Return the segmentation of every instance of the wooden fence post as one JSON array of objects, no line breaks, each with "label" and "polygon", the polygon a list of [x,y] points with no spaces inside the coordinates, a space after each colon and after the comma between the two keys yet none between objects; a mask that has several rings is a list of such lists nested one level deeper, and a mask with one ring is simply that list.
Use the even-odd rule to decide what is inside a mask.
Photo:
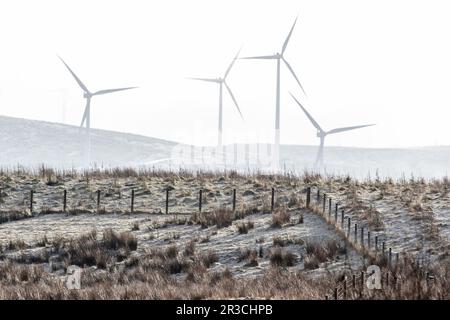
[{"label": "wooden fence post", "polygon": [[65,189],[63,193],[63,212],[66,212],[67,204],[67,190]]},{"label": "wooden fence post", "polygon": [[348,217],[348,232],[347,237],[350,238],[351,226],[351,219],[352,218]]},{"label": "wooden fence post", "polygon": [[331,222],[331,212],[332,214],[331,210],[329,210],[328,215],[328,221]]},{"label": "wooden fence post", "polygon": [[316,198],[317,202],[318,204],[320,200],[320,189],[317,189],[317,200]]},{"label": "wooden fence post", "polygon": [[356,289],[356,276],[354,273],[352,276],[352,283],[353,289]]},{"label": "wooden fence post", "polygon": [[378,236],[375,236],[375,251],[378,252]]},{"label": "wooden fence post", "polygon": [[391,265],[392,259],[392,248],[389,248],[388,260],[389,266],[390,268],[392,264]]},{"label": "wooden fence post", "polygon": [[329,201],[329,211],[331,214],[332,208],[332,200],[330,196]]},{"label": "wooden fence post", "polygon": [[134,213],[134,203],[135,195],[135,191],[136,190],[132,189],[131,198],[131,213]]},{"label": "wooden fence post", "polygon": [[335,287],[334,292],[334,300],[338,300],[338,287]]},{"label": "wooden fence post", "polygon": [[325,193],[323,195],[323,211],[322,209],[323,213],[325,213],[326,205],[326,197],[327,197]]},{"label": "wooden fence post", "polygon": [[357,243],[357,225],[355,222],[354,229],[354,239],[356,245]]},{"label": "wooden fence post", "polygon": [[364,246],[364,227],[361,227],[361,234],[360,232],[361,240],[361,244],[363,248]]},{"label": "wooden fence post", "polygon": [[341,228],[344,232],[344,226],[345,214],[343,209],[341,212]]},{"label": "wooden fence post", "polygon": [[236,189],[233,189],[233,211],[237,210],[236,209]]},{"label": "wooden fence post", "polygon": [[385,251],[385,243],[383,240],[382,245],[382,253],[384,257]]},{"label": "wooden fence post", "polygon": [[199,192],[199,211],[201,214],[202,210],[202,189],[200,189]]},{"label": "wooden fence post", "polygon": [[97,190],[97,212],[101,211],[100,210],[100,190]]},{"label": "wooden fence post", "polygon": [[311,187],[309,187],[307,188],[306,203],[306,208],[308,209],[310,208],[311,192]]},{"label": "wooden fence post", "polygon": [[364,290],[365,282],[365,275],[364,271],[361,271],[361,288],[362,292]]},{"label": "wooden fence post", "polygon": [[369,230],[368,233],[368,239],[367,237],[368,244],[368,248],[370,251],[371,247],[371,234]]},{"label": "wooden fence post", "polygon": [[274,210],[275,202],[275,190],[272,186],[271,195],[271,212],[275,211]]},{"label": "wooden fence post", "polygon": [[338,210],[336,210],[335,213],[335,224],[337,224],[338,220]]},{"label": "wooden fence post", "polygon": [[30,213],[33,213],[33,208],[34,194],[34,190],[31,190],[30,193]]},{"label": "wooden fence post", "polygon": [[169,210],[169,188],[166,188],[166,194],[165,209],[165,213],[168,214]]},{"label": "wooden fence post", "polygon": [[337,202],[335,205],[335,212],[338,212],[338,208],[339,206]]}]

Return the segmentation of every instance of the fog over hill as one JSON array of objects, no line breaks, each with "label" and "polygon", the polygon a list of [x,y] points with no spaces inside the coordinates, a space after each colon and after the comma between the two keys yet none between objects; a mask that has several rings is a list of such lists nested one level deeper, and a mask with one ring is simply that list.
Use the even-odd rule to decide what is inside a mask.
[{"label": "fog over hill", "polygon": [[[20,166],[29,167],[37,167],[43,165],[60,168],[81,168],[85,166],[84,155],[86,136],[75,126],[0,116],[0,164],[3,168]],[[377,174],[381,177],[423,177],[430,178],[447,176],[450,156],[450,146],[400,149],[389,149],[334,147],[325,147],[325,172],[364,178],[370,175],[373,179]],[[232,161],[225,165],[206,159],[199,161],[197,157],[192,163],[187,155],[183,161],[173,161],[173,151],[177,143],[160,139],[125,133],[91,129],[92,144],[91,164],[101,167],[130,166],[137,167],[148,166],[175,169],[179,167],[200,169],[235,168]],[[306,169],[312,169],[317,150],[317,146],[283,145],[281,149],[281,169],[302,173]],[[252,146],[247,161],[239,163],[238,169],[257,169],[257,159]],[[203,152],[212,152],[213,148],[195,147]],[[265,164],[260,162],[260,169],[264,170],[268,168]],[[240,145],[238,150],[244,150],[244,146]],[[227,150],[233,150],[233,146],[228,146]]]},{"label": "fog over hill", "polygon": [[[86,143],[86,137],[83,130],[78,127],[74,126],[46,122],[5,117],[0,117],[0,147],[2,151],[0,155],[0,164],[4,167],[22,165],[26,167],[31,167],[44,164],[48,166],[63,168],[78,168],[84,165],[84,147]],[[99,166],[109,167],[114,166],[137,166],[158,159],[167,158],[175,143],[164,140],[135,135],[102,130],[91,129],[92,145],[91,162]]]}]

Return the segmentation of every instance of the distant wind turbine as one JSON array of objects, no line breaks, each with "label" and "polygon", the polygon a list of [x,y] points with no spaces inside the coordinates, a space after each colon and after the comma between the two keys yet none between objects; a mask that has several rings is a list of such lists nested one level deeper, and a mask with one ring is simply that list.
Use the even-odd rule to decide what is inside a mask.
[{"label": "distant wind turbine", "polygon": [[222,148],[222,141],[223,119],[223,86],[225,86],[237,109],[242,119],[244,119],[238,104],[235,97],[227,83],[226,79],[230,72],[235,62],[239,55],[240,49],[227,69],[223,77],[215,78],[190,78],[188,79],[199,81],[209,82],[219,84],[219,109],[218,132],[218,146]]},{"label": "distant wind turbine", "polygon": [[280,65],[282,60],[288,69],[291,73],[300,87],[304,94],[306,94],[299,80],[292,67],[284,57],[285,52],[296,24],[298,17],[297,17],[294,22],[292,27],[282,47],[281,53],[277,53],[273,55],[265,56],[245,57],[240,59],[252,59],[273,60],[277,60],[277,67],[276,102],[276,108],[275,131],[275,149],[277,159],[279,156],[280,134]]},{"label": "distant wind turbine", "polygon": [[86,100],[86,105],[80,127],[83,127],[86,122],[87,138],[88,139],[87,146],[88,150],[87,151],[88,165],[90,161],[91,144],[90,133],[90,106],[92,97],[100,95],[112,93],[127,90],[134,89],[138,87],[130,87],[114,89],[110,89],[102,90],[92,93],[86,86],[78,77],[60,56],[59,58],[69,71],[72,75],[78,84],[84,92],[84,96],[83,96]]},{"label": "distant wind turbine", "polygon": [[315,166],[323,167],[324,142],[327,135],[332,134],[349,131],[370,126],[374,126],[375,124],[362,125],[356,126],[346,127],[333,129],[329,131],[324,131],[311,115],[308,112],[294,96],[291,92],[290,94],[295,101],[300,107],[313,125],[317,130],[317,135],[320,139],[320,144],[319,149],[315,163]]}]

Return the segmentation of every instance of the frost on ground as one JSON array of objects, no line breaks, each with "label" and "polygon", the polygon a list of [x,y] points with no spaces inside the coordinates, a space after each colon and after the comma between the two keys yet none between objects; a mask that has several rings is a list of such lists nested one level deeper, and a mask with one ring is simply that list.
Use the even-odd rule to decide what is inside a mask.
[{"label": "frost on ground", "polygon": [[397,252],[408,252],[413,253],[422,259],[432,261],[437,259],[448,261],[449,257],[450,242],[450,183],[448,179],[427,181],[423,179],[402,179],[396,182],[390,179],[360,182],[349,179],[332,178],[318,183],[319,188],[342,203],[347,215],[351,216],[353,221],[373,231],[373,235],[377,235]]},{"label": "frost on ground", "polygon": [[[57,172],[44,168],[39,172],[3,172],[0,178],[0,252],[0,298],[150,298],[294,298],[323,299],[343,276],[358,273],[373,261],[363,252],[349,244],[335,228],[319,215],[305,208],[305,191],[308,186],[317,187],[338,198],[342,207],[353,219],[379,233],[407,258],[415,259],[425,249],[442,270],[448,271],[448,192],[443,191],[447,182],[355,182],[349,179],[306,174],[301,177],[285,175],[238,174],[234,172],[202,173],[120,170],[80,172],[65,171]],[[61,285],[71,264],[83,268],[82,289],[74,292]],[[407,287],[401,296],[406,298],[423,294],[416,286]],[[446,297],[448,291],[426,289],[429,297]],[[166,190],[169,190],[169,214],[165,214]],[[67,209],[63,212],[63,190],[67,190]],[[271,210],[271,187],[275,188],[274,211]],[[202,212],[199,212],[199,189],[202,189]],[[134,209],[131,213],[131,191],[135,193]],[[30,193],[33,189],[33,211],[30,213]],[[236,190],[236,207],[233,212],[233,190]],[[100,205],[97,206],[97,190],[100,190]],[[394,296],[385,292],[385,298]]]}]

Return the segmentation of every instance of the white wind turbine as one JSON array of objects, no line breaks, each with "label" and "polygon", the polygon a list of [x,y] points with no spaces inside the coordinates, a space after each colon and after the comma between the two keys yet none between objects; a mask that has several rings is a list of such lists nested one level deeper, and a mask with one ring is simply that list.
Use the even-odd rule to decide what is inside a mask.
[{"label": "white wind turbine", "polygon": [[275,129],[275,160],[278,165],[279,159],[280,135],[280,73],[281,61],[283,61],[286,66],[295,79],[298,84],[305,95],[306,94],[298,78],[293,69],[284,56],[287,46],[289,42],[297,21],[298,17],[297,17],[294,22],[292,27],[282,47],[281,53],[277,53],[273,55],[263,56],[245,57],[240,59],[246,59],[277,60],[277,72],[276,95],[276,106]]},{"label": "white wind turbine", "polygon": [[370,126],[374,126],[375,124],[362,125],[356,126],[338,128],[327,131],[323,130],[320,126],[315,120],[301,104],[294,96],[291,92],[290,94],[295,101],[300,107],[313,125],[317,130],[317,135],[320,139],[320,144],[318,152],[315,163],[315,167],[323,167],[323,160],[324,146],[325,138],[327,135],[339,133],[353,130]]},{"label": "white wind turbine", "polygon": [[82,128],[86,122],[87,140],[87,164],[89,165],[90,161],[91,149],[91,143],[90,130],[91,126],[90,117],[90,109],[91,101],[92,97],[100,95],[112,93],[120,91],[128,90],[138,88],[136,87],[130,87],[114,89],[109,89],[92,92],[85,85],[71,69],[61,57],[59,57],[62,62],[68,70],[72,75],[78,84],[84,92],[83,96],[86,100],[86,105],[80,127]]},{"label": "white wind turbine", "polygon": [[235,62],[239,55],[240,49],[227,69],[223,77],[215,78],[189,78],[189,79],[198,81],[202,81],[206,82],[215,83],[219,85],[219,107],[218,130],[218,147],[222,147],[222,143],[223,121],[223,85],[226,88],[237,109],[237,110],[243,120],[243,116],[240,109],[235,97],[227,83],[226,79],[230,72]]}]

